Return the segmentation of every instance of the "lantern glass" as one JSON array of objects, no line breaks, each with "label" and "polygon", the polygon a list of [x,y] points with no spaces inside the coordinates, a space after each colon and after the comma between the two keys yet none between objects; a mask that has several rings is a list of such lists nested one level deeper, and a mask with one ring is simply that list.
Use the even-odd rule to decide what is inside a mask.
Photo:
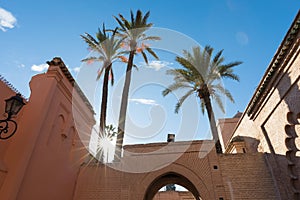
[{"label": "lantern glass", "polygon": [[6,100],[5,99],[6,103],[5,111],[9,116],[13,115],[16,115],[21,109],[25,104],[23,101],[23,97],[22,99],[21,94],[18,93],[17,95],[10,98]]}]

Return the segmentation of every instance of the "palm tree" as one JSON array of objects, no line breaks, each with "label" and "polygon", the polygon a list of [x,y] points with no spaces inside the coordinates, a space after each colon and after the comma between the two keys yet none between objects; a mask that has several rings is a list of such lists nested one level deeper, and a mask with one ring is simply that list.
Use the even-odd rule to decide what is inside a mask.
[{"label": "palm tree", "polygon": [[225,95],[231,102],[235,102],[230,92],[226,89],[223,86],[219,81],[224,78],[229,78],[236,81],[239,81],[239,77],[233,72],[233,67],[240,65],[243,62],[237,61],[226,64],[224,64],[224,57],[222,56],[223,50],[219,51],[213,58],[213,48],[207,45],[202,52],[199,46],[196,46],[191,53],[185,50],[183,52],[183,57],[176,56],[176,61],[184,68],[180,69],[172,69],[167,71],[167,74],[174,75],[174,82],[170,85],[162,92],[163,96],[167,96],[170,92],[181,89],[186,89],[187,91],[178,101],[175,108],[175,112],[177,114],[183,102],[191,95],[195,93],[200,98],[201,104],[201,108],[203,115],[206,109],[208,117],[213,138],[216,143],[216,149],[217,153],[222,153],[222,149],[220,143],[217,130],[215,118],[211,102],[211,98],[214,99],[223,112],[225,111],[220,95]]},{"label": "palm tree", "polygon": [[102,31],[99,28],[95,38],[86,32],[85,35],[80,35],[83,39],[88,45],[90,49],[98,54],[98,56],[91,56],[82,60],[82,62],[88,62],[88,63],[97,61],[103,63],[101,68],[98,71],[96,80],[99,80],[104,70],[104,75],[102,91],[102,96],[100,116],[100,123],[99,130],[100,134],[99,135],[103,132],[106,125],[107,100],[108,96],[108,84],[111,79],[111,85],[115,84],[114,83],[114,76],[112,67],[112,63],[118,59],[118,58],[122,58],[122,52],[120,51],[121,47],[122,40],[116,36],[116,28],[111,36],[107,34],[105,28],[104,23]]},{"label": "palm tree", "polygon": [[143,13],[139,10],[138,10],[135,17],[131,10],[131,21],[126,20],[120,13],[118,17],[114,17],[119,25],[118,33],[124,42],[123,44],[129,48],[129,56],[127,60],[126,59],[127,65],[126,74],[124,86],[122,96],[121,105],[118,124],[118,131],[116,149],[115,160],[117,161],[120,159],[124,136],[125,126],[126,112],[127,114],[128,97],[131,79],[131,73],[133,66],[134,57],[137,53],[141,53],[146,63],[148,64],[148,60],[145,51],[151,54],[154,58],[158,59],[158,57],[152,49],[148,45],[144,44],[144,41],[151,40],[158,40],[161,38],[154,36],[147,36],[145,32],[154,24],[147,22],[150,12],[147,12],[143,17]]}]

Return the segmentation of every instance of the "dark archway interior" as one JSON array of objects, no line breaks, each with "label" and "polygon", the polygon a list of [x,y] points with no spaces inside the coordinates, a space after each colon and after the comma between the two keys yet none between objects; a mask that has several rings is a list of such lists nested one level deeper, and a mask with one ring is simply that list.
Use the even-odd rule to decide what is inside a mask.
[{"label": "dark archway interior", "polygon": [[200,196],[199,193],[194,185],[185,177],[179,174],[172,172],[165,174],[155,179],[149,186],[144,197],[144,200],[153,200],[153,198],[155,195],[159,190],[159,189],[168,184],[176,184],[180,185],[184,187],[191,192],[194,196],[196,200],[200,200]]}]

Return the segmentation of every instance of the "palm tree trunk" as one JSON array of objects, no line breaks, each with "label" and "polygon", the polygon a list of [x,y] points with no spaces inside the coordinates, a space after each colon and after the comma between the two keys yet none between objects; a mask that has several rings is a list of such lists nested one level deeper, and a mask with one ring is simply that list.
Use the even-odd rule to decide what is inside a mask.
[{"label": "palm tree trunk", "polygon": [[135,52],[135,50],[133,50],[131,51],[130,52],[127,67],[125,81],[123,89],[119,118],[118,132],[116,144],[116,150],[114,158],[114,161],[119,161],[121,157],[122,153],[122,149],[124,137],[125,125],[126,115],[127,111],[128,99],[129,91],[131,80],[131,73],[133,65],[133,61]]},{"label": "palm tree trunk", "polygon": [[210,95],[208,90],[207,85],[204,85],[200,91],[198,91],[198,95],[201,99],[205,100],[204,101],[208,116],[211,130],[213,138],[214,142],[215,140],[215,145],[216,151],[219,155],[220,154],[222,153],[222,149],[219,138],[217,128],[214,114],[211,103]]},{"label": "palm tree trunk", "polygon": [[[112,66],[112,62],[109,66],[106,67],[104,77],[102,91],[102,97],[100,115],[100,120],[99,133],[100,139],[102,134],[103,134],[104,128],[106,125],[106,121],[107,105],[108,91],[109,73]],[[100,141],[98,141],[97,152],[96,158],[102,162],[103,162],[103,155],[100,153],[103,153],[103,149],[101,149],[100,145],[99,147]]]},{"label": "palm tree trunk", "polygon": [[217,129],[216,124],[214,113],[211,105],[211,101],[209,97],[204,99],[205,103],[205,104],[208,115],[209,120],[210,124],[210,126],[215,144],[216,151],[219,155],[220,154],[222,153],[222,149],[219,138]]},{"label": "palm tree trunk", "polygon": [[106,127],[106,121],[107,105],[108,91],[109,73],[111,69],[112,65],[113,64],[108,64],[110,65],[106,67],[104,77],[102,91],[102,100],[101,105],[100,122],[100,132],[101,134],[104,130],[105,125]]}]

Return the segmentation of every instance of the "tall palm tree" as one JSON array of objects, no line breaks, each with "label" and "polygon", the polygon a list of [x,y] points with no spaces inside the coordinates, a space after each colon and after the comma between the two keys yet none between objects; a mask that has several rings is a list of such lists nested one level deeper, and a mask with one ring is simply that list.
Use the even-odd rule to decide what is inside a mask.
[{"label": "tall palm tree", "polygon": [[145,51],[151,54],[154,58],[158,59],[158,57],[152,49],[148,45],[144,44],[144,41],[151,40],[158,40],[161,38],[154,36],[147,36],[146,32],[153,24],[147,22],[150,14],[149,10],[143,17],[143,14],[139,9],[136,13],[136,17],[131,10],[131,20],[129,21],[124,18],[123,15],[119,14],[119,17],[114,17],[120,26],[118,30],[118,34],[122,39],[129,49],[129,56],[127,60],[127,65],[125,81],[122,96],[120,112],[119,116],[118,133],[117,138],[115,160],[117,161],[120,159],[124,136],[125,126],[126,112],[127,114],[128,97],[131,79],[131,75],[133,66],[134,57],[137,53],[141,53],[146,63],[148,64],[148,60]]},{"label": "tall palm tree", "polygon": [[96,80],[99,80],[104,70],[104,75],[102,91],[102,96],[100,116],[100,125],[99,127],[100,137],[103,132],[106,125],[107,102],[108,94],[108,84],[111,79],[111,85],[115,84],[114,83],[114,76],[112,67],[112,63],[118,59],[118,58],[122,58],[122,52],[120,51],[121,47],[122,40],[116,36],[116,28],[111,35],[107,35],[105,27],[103,23],[102,32],[99,28],[96,34],[96,38],[87,33],[81,36],[88,45],[91,50],[98,54],[95,56],[91,56],[82,60],[82,62],[101,62],[102,64],[98,71]]},{"label": "tall palm tree", "polygon": [[224,78],[229,78],[235,81],[239,81],[239,77],[233,72],[233,67],[240,65],[243,62],[237,61],[226,64],[224,64],[224,57],[222,56],[223,50],[219,51],[213,58],[213,48],[207,45],[202,52],[199,46],[196,46],[191,53],[185,50],[183,52],[183,57],[176,56],[176,61],[184,68],[180,69],[172,69],[167,71],[167,74],[174,75],[174,82],[170,85],[162,92],[163,96],[167,96],[170,92],[181,89],[186,89],[187,91],[179,100],[175,108],[175,112],[177,114],[183,102],[191,95],[195,93],[200,99],[202,113],[207,112],[213,138],[216,143],[216,149],[217,153],[222,153],[222,149],[220,143],[217,130],[215,118],[211,102],[211,98],[214,99],[223,112],[225,111],[220,95],[225,95],[231,102],[235,102],[230,92],[226,89],[223,86],[219,81]]}]

